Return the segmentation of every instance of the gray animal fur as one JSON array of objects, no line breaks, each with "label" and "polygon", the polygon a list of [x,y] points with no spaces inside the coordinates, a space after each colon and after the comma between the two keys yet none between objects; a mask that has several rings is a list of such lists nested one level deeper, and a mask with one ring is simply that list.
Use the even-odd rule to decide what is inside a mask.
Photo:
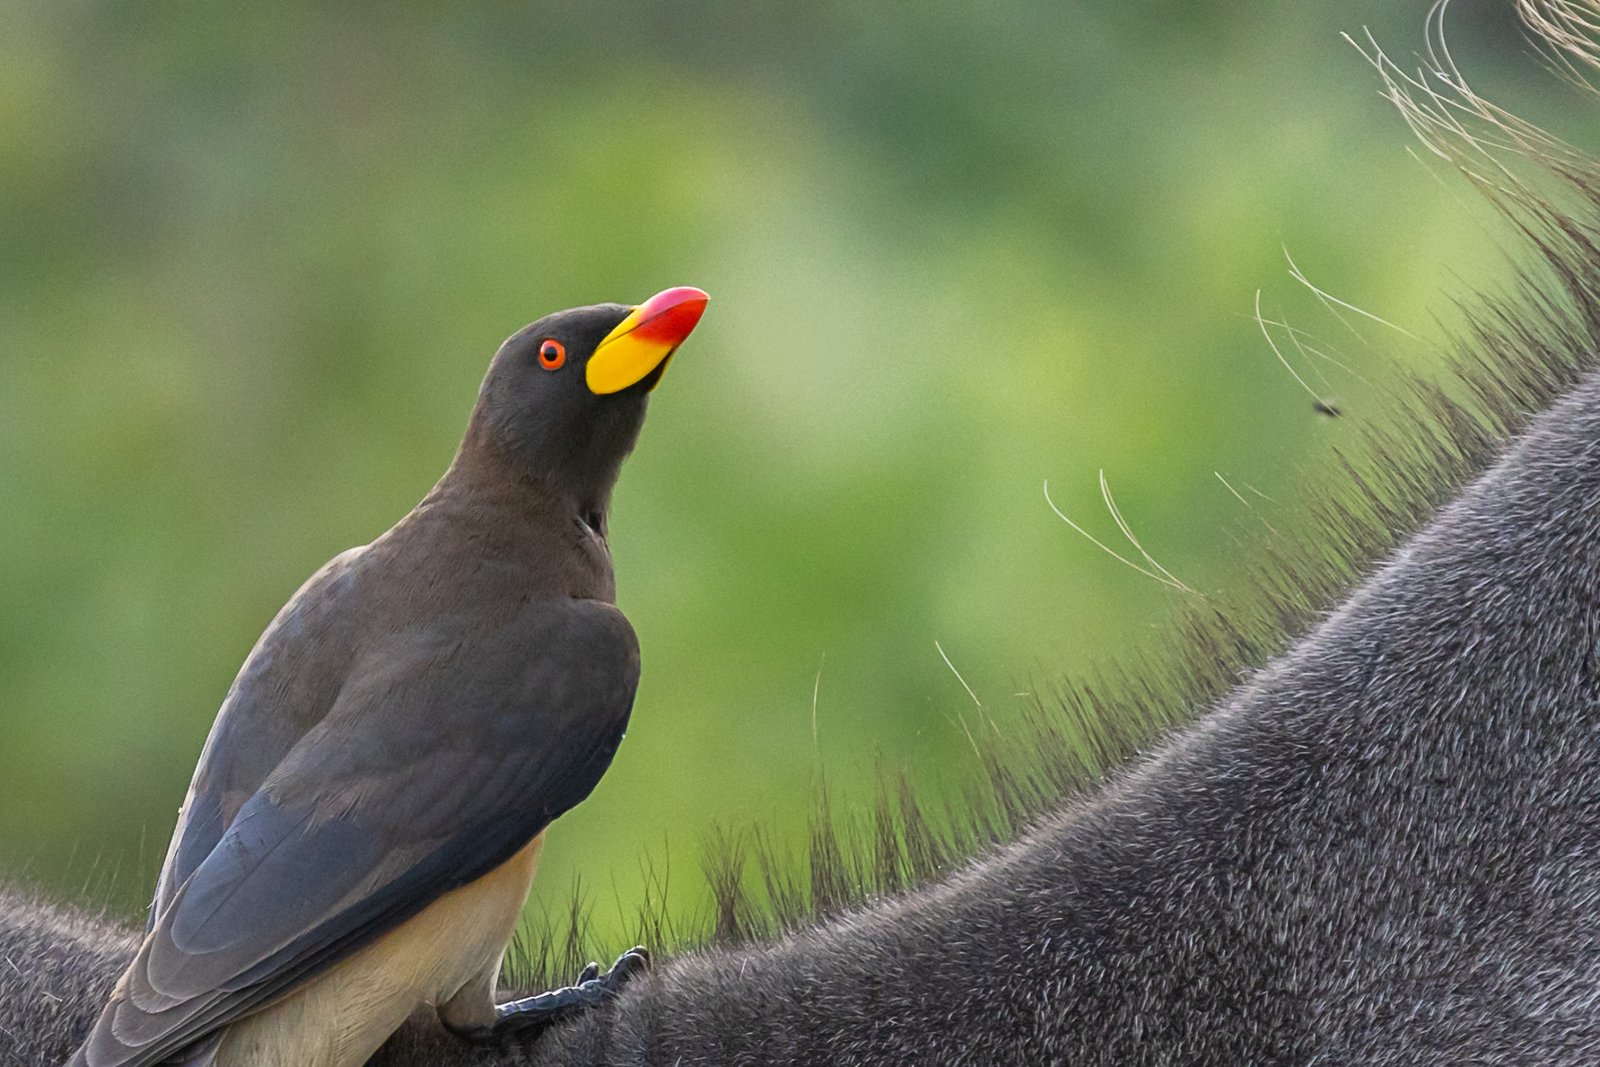
[{"label": "gray animal fur", "polygon": [[[1473,384],[1487,400],[1487,418],[1520,431],[1514,442],[1317,626],[1218,705],[1121,776],[943,882],[856,910],[775,942],[684,955],[631,986],[615,1004],[528,1046],[480,1052],[420,1030],[400,1036],[379,1058],[390,1065],[518,1064],[1241,1063],[1325,1064],[1600,1063],[1600,372],[1600,259],[1593,227],[1535,205],[1531,231],[1551,260],[1567,311],[1544,300],[1489,311]],[[89,1024],[133,944],[123,931],[13,896],[0,899],[0,1049],[7,1067],[59,1064]],[[1451,403],[1438,401],[1435,427],[1460,441],[1464,465],[1482,467],[1484,434]],[[1600,181],[1586,170],[1567,174],[1582,189]]]},{"label": "gray animal fur", "polygon": [[1600,375],[1593,375],[1541,418],[1512,451],[1297,646],[1132,773],[1009,848],[933,889],[845,918],[783,943],[682,959],[599,1015],[561,1034],[525,1062],[554,1064],[999,1063],[1596,1064],[1600,1059]]}]

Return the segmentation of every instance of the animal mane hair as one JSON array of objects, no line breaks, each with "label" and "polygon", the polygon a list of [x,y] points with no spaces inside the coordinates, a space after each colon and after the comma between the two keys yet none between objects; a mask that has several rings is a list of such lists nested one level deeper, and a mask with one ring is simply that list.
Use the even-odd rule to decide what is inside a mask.
[{"label": "animal mane hair", "polygon": [[[1421,70],[1403,70],[1370,37],[1358,45],[1411,131],[1498,207],[1532,252],[1503,295],[1469,298],[1446,377],[1407,376],[1356,448],[1330,456],[1342,485],[1304,502],[1311,538],[1255,530],[1249,569],[1226,594],[1182,597],[1159,652],[1059,683],[1016,738],[980,742],[982,778],[966,795],[930,801],[897,772],[881,771],[871,812],[851,818],[820,793],[804,858],[787,855],[754,829],[715,832],[704,865],[712,903],[702,920],[673,919],[653,892],[641,905],[637,933],[662,961],[613,1003],[535,1041],[474,1050],[421,1021],[398,1034],[373,1062],[402,1067],[464,1064],[1030,1062],[1596,1062],[1600,1052],[1600,744],[1600,624],[1600,164],[1472,92],[1444,46],[1440,5]],[[0,894],[0,1064],[33,1067],[62,1063],[85,1032],[138,940],[122,926],[17,889]],[[1600,65],[1600,0],[1517,0],[1517,10],[1558,76],[1578,84]],[[507,968],[510,986],[534,990],[564,981],[599,950],[579,899],[519,944]]]}]

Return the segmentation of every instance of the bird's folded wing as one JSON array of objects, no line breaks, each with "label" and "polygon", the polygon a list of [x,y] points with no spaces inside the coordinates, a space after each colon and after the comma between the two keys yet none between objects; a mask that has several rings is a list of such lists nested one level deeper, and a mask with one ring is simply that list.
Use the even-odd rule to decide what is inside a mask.
[{"label": "bird's folded wing", "polygon": [[637,644],[620,612],[590,600],[534,606],[491,634],[466,639],[448,625],[403,635],[362,660],[327,718],[286,757],[164,908],[84,1049],[89,1067],[131,1067],[157,1063],[226,1023],[266,1005],[336,961],[419,912],[443,893],[474,880],[509,859],[550,821],[588,795],[608,765],[625,727],[638,677]]},{"label": "bird's folded wing", "polygon": [[298,739],[297,716],[281,706],[288,673],[317,672],[304,655],[303,643],[324,640],[335,618],[361,610],[350,602],[353,568],[367,548],[362,545],[337,555],[310,577],[277,614],[248,657],[221,708],[187,796],[151,904],[148,929],[172,901],[174,894],[218,843],[234,812],[258,787]]}]

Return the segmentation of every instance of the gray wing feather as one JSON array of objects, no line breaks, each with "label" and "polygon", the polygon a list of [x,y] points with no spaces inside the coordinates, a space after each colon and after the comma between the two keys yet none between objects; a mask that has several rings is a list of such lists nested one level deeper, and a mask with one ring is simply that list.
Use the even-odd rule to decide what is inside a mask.
[{"label": "gray wing feather", "polygon": [[351,610],[348,601],[357,584],[357,564],[367,547],[362,545],[335,556],[302,585],[272,620],[244,663],[221,708],[187,796],[150,906],[150,928],[180,886],[215,848],[243,802],[254,793],[311,725],[306,719],[312,708],[325,712],[336,693],[316,692],[309,680],[323,678],[331,686],[345,673],[326,661],[348,651],[347,635],[338,631],[360,612]]},{"label": "gray wing feather", "polygon": [[165,906],[80,1055],[87,1067],[132,1067],[160,1063],[242,1015],[258,1009],[421,910],[444,892],[475,879],[504,862],[554,818],[587,796],[609,763],[628,719],[638,675],[637,645],[621,613],[593,601],[569,601],[535,608],[487,639],[468,643],[423,632],[402,636],[362,663],[327,717],[276,768]]}]

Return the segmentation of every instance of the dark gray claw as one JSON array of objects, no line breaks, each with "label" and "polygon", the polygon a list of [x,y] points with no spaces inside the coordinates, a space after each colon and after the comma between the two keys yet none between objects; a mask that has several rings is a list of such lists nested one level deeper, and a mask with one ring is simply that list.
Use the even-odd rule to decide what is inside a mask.
[{"label": "dark gray claw", "polygon": [[494,1042],[509,1034],[539,1029],[610,999],[629,981],[649,968],[649,953],[642,947],[636,947],[620,955],[609,971],[602,975],[597,964],[592,962],[582,971],[573,985],[498,1005],[494,1024],[477,1033],[462,1035],[479,1042]]}]

